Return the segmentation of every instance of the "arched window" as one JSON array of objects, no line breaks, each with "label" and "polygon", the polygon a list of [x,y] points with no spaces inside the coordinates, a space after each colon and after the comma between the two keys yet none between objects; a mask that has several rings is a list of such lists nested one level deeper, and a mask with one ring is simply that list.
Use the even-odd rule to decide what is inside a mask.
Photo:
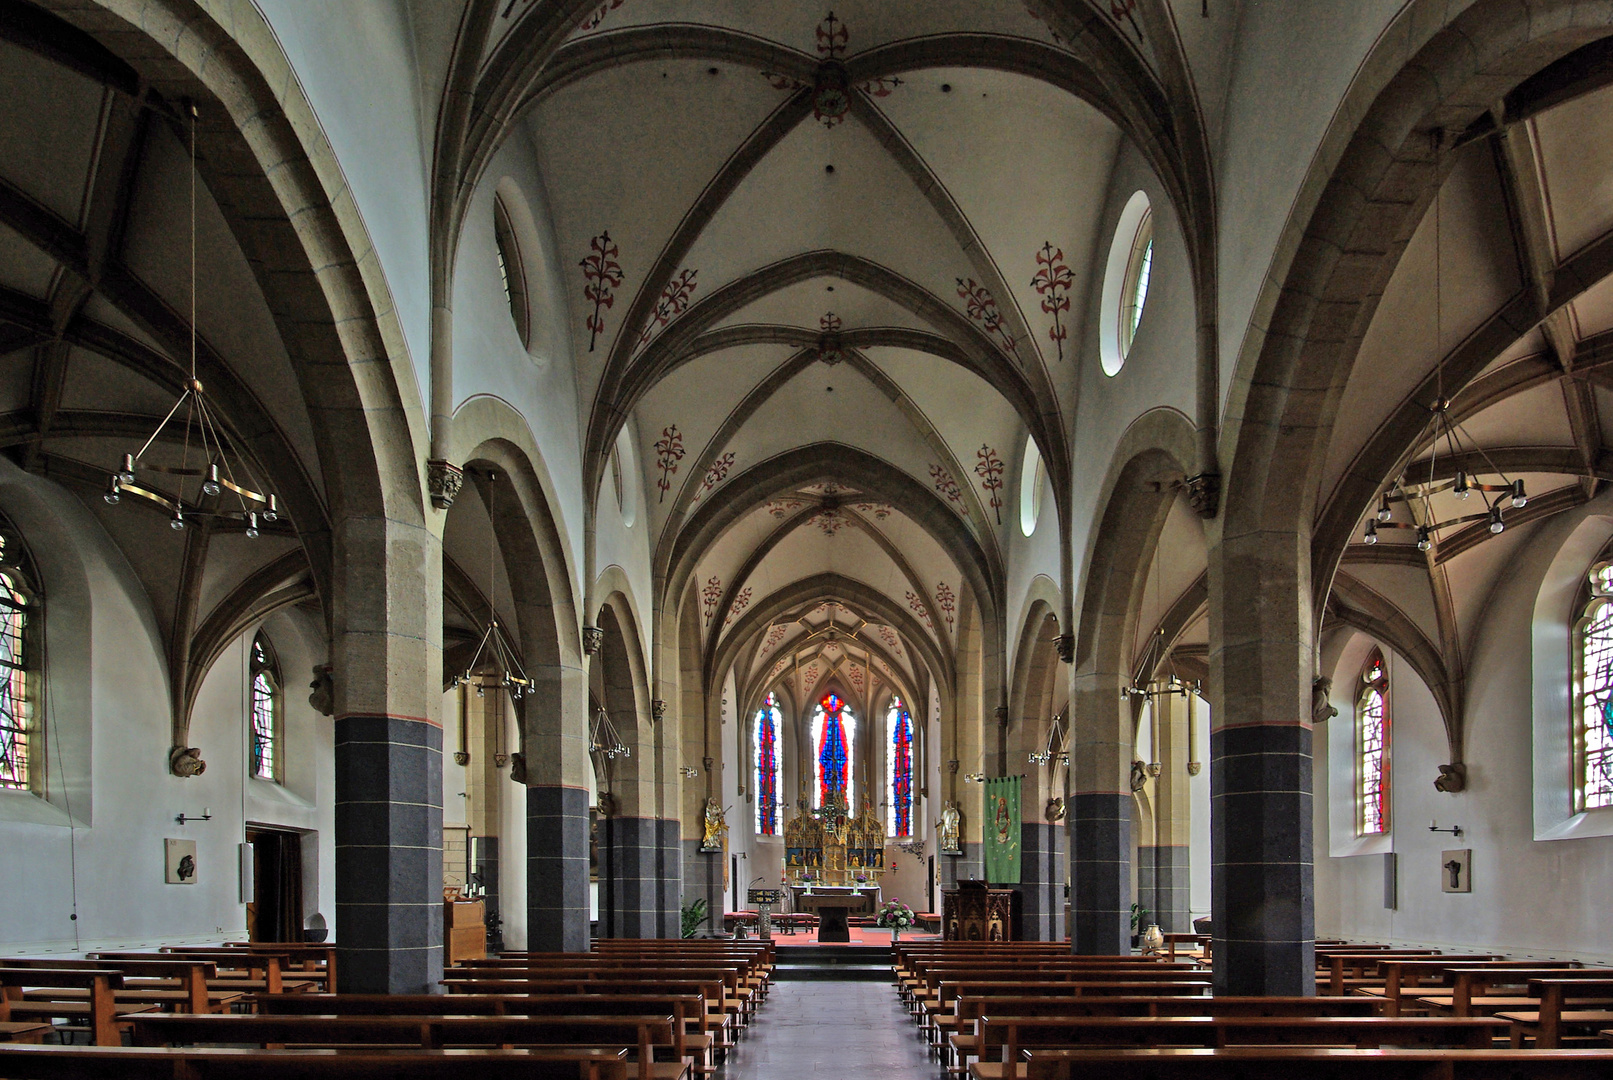
[{"label": "arched window", "polygon": [[1592,597],[1579,624],[1578,668],[1576,694],[1578,702],[1575,738],[1575,780],[1576,812],[1613,806],[1613,564],[1603,563],[1594,568],[1590,575]]},{"label": "arched window", "polygon": [[33,721],[33,683],[29,669],[36,666],[29,644],[32,618],[37,612],[29,582],[26,553],[19,544],[0,532],[0,789],[31,790],[37,778],[35,761],[44,748]]},{"label": "arched window", "polygon": [[912,784],[913,766],[912,762],[913,730],[910,712],[900,697],[893,697],[886,713],[888,734],[887,753],[888,798],[890,809],[888,820],[888,834],[893,837],[906,838],[912,836],[912,813],[913,807]]},{"label": "arched window", "polygon": [[756,831],[759,836],[779,836],[779,820],[780,814],[778,752],[781,715],[777,697],[769,692],[756,714],[753,727],[754,755],[756,774],[754,787],[756,799]]},{"label": "arched window", "polygon": [[812,744],[814,752],[814,806],[821,807],[830,802],[842,802],[849,810],[855,807],[851,764],[854,752],[856,720],[854,714],[837,695],[832,692],[824,695],[814,712],[811,725]]},{"label": "arched window", "polygon": [[261,630],[255,637],[252,645],[249,669],[250,684],[251,776],[276,783],[282,780],[282,761],[280,699],[281,680],[273,648]]},{"label": "arched window", "polygon": [[1359,834],[1376,835],[1389,831],[1390,737],[1391,725],[1386,668],[1382,652],[1374,648],[1364,667],[1356,707],[1359,820]]}]

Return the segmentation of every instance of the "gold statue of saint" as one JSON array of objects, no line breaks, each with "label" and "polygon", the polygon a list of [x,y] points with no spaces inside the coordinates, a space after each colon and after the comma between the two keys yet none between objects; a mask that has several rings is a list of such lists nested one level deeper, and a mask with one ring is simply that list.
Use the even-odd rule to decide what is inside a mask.
[{"label": "gold statue of saint", "polygon": [[713,851],[722,850],[728,829],[723,810],[715,797],[708,797],[704,812],[704,833],[701,845],[701,851]]}]

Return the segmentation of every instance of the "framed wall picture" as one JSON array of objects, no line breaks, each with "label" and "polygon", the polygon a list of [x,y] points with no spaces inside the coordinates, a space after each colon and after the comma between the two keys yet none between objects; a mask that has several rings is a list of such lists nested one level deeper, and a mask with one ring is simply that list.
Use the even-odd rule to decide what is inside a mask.
[{"label": "framed wall picture", "polygon": [[192,840],[171,838],[164,841],[165,851],[166,883],[172,884],[193,885],[197,880],[196,841]]}]

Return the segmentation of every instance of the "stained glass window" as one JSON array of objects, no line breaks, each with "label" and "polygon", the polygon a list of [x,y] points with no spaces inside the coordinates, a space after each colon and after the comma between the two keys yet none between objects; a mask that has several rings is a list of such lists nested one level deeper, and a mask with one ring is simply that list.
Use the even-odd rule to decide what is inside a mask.
[{"label": "stained glass window", "polygon": [[253,640],[250,663],[250,685],[251,761],[252,777],[277,782],[281,780],[281,759],[279,701],[280,679],[272,647],[261,631]]},{"label": "stained glass window", "polygon": [[754,742],[756,814],[756,830],[758,835],[769,836],[779,835],[780,800],[779,795],[778,750],[781,715],[776,696],[769,692],[755,716],[754,729]]},{"label": "stained glass window", "polygon": [[1358,787],[1360,810],[1359,823],[1362,836],[1387,833],[1389,819],[1390,749],[1391,718],[1387,695],[1388,681],[1382,653],[1375,649],[1369,657],[1362,674],[1362,685],[1358,694],[1356,710],[1359,772]]},{"label": "stained glass window", "polygon": [[1577,698],[1576,767],[1576,811],[1613,806],[1613,598],[1613,564],[1600,564],[1590,574],[1593,596],[1580,625]]},{"label": "stained glass window", "polygon": [[912,812],[913,808],[912,785],[912,747],[913,731],[910,713],[901,698],[893,698],[887,712],[887,726],[890,736],[887,748],[888,801],[890,808],[888,819],[888,835],[904,839],[912,835]]},{"label": "stained glass window", "polygon": [[811,729],[814,758],[814,805],[820,807],[829,801],[843,801],[848,809],[855,809],[853,779],[851,765],[855,742],[856,716],[837,695],[832,692],[824,695],[814,712]]},{"label": "stained glass window", "polygon": [[26,645],[27,620],[30,613],[28,596],[11,570],[0,571],[0,788],[29,790],[33,782],[31,754],[34,748],[33,731],[31,727],[30,688],[27,667],[30,659]]}]

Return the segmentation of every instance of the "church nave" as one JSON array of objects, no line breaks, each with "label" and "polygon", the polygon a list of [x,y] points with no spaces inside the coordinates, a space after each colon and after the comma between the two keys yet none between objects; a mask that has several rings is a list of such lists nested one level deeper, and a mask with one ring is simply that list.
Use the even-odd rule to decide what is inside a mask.
[{"label": "church nave", "polygon": [[738,1044],[717,1074],[717,1080],[803,1080],[807,1078],[868,1076],[886,1080],[933,1080],[940,1067],[930,1059],[894,991],[887,982],[859,981],[777,981],[770,994],[765,1018]]}]

